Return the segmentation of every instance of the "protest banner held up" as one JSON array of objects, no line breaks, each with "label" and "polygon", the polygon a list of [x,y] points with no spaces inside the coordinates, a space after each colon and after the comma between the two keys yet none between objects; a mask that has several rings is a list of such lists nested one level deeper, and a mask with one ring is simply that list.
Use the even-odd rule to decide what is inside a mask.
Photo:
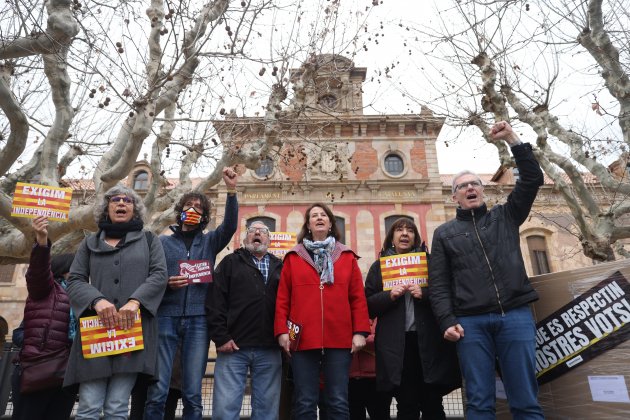
[{"label": "protest banner held up", "polygon": [[32,218],[39,216],[45,216],[50,220],[54,221],[67,222],[72,196],[72,190],[69,188],[61,188],[42,185],[18,182],[14,193],[11,216],[17,217]]},{"label": "protest banner held up", "polygon": [[417,284],[423,287],[427,286],[428,273],[427,258],[426,253],[422,252],[411,253],[380,257],[380,262],[383,284],[383,290],[387,291],[398,285],[410,285]]},{"label": "protest banner held up", "polygon": [[270,244],[268,248],[268,252],[282,259],[286,253],[292,248],[296,245],[297,236],[295,233],[287,232],[269,232]]}]

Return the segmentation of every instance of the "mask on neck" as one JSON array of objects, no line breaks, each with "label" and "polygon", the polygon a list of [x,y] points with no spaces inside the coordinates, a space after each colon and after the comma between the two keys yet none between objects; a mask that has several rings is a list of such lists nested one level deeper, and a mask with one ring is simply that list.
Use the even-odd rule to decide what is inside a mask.
[{"label": "mask on neck", "polygon": [[202,214],[198,212],[195,208],[191,207],[181,213],[180,218],[183,224],[188,225],[196,225],[200,223],[201,218]]}]

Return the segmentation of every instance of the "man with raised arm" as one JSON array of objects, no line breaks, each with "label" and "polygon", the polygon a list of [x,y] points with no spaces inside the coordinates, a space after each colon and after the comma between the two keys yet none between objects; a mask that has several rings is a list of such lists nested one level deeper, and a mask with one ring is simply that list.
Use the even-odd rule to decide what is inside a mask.
[{"label": "man with raised arm", "polygon": [[535,373],[535,323],[528,303],[539,299],[526,274],[520,247],[519,227],[527,218],[538,191],[544,180],[542,172],[528,143],[523,144],[508,122],[498,122],[492,128],[490,134],[494,140],[506,142],[511,148],[519,174],[519,178],[506,203],[487,208],[483,195],[484,186],[477,174],[463,170],[452,179],[453,201],[458,204],[456,218],[438,227],[434,233],[429,271],[429,289],[432,307],[445,339],[456,343],[466,390],[466,418],[470,420],[495,419],[495,360],[498,360],[513,419],[544,419],[542,410],[537,400],[538,388]]}]

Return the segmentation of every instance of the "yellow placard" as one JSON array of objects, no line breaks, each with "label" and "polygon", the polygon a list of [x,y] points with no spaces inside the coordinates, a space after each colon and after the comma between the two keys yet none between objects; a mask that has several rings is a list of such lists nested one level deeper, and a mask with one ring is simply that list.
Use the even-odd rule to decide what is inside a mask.
[{"label": "yellow placard", "polygon": [[286,253],[296,245],[296,240],[297,234],[290,232],[270,232],[270,244],[268,248],[268,252],[282,259]]},{"label": "yellow placard", "polygon": [[83,357],[87,359],[113,355],[145,349],[144,347],[140,311],[138,310],[135,319],[133,327],[127,330],[123,330],[117,327],[113,329],[107,329],[101,322],[98,316],[83,317],[79,319],[79,324]]},{"label": "yellow placard", "polygon": [[410,285],[417,284],[423,287],[428,286],[428,272],[427,257],[425,252],[401,254],[390,256],[381,257],[380,260],[383,288],[384,292],[390,290],[395,286],[400,285]]},{"label": "yellow placard", "polygon": [[46,216],[50,220],[63,222],[67,222],[72,196],[72,189],[47,186],[43,185],[18,182],[14,193],[11,216],[27,218],[34,218],[38,216]]}]

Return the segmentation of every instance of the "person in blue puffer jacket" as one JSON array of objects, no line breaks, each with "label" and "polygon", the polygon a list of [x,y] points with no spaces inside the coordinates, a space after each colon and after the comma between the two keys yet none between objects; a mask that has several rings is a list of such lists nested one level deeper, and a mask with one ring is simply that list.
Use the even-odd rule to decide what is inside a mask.
[{"label": "person in blue puffer jacket", "polygon": [[167,289],[158,311],[159,328],[158,381],[149,386],[144,416],[148,420],[162,419],[169,388],[174,359],[178,345],[181,345],[183,420],[202,419],[202,382],[206,367],[210,340],[204,306],[209,283],[189,283],[187,277],[180,275],[180,262],[206,260],[213,269],[216,255],[227,246],[237,228],[238,210],[236,191],[237,173],[231,168],[223,168],[223,179],[227,188],[228,196],[226,201],[224,221],[214,230],[206,233],[202,232],[209,221],[210,203],[207,197],[202,193],[193,191],[183,195],[175,207],[177,225],[170,227],[174,234],[160,236],[166,257],[169,279]]}]

